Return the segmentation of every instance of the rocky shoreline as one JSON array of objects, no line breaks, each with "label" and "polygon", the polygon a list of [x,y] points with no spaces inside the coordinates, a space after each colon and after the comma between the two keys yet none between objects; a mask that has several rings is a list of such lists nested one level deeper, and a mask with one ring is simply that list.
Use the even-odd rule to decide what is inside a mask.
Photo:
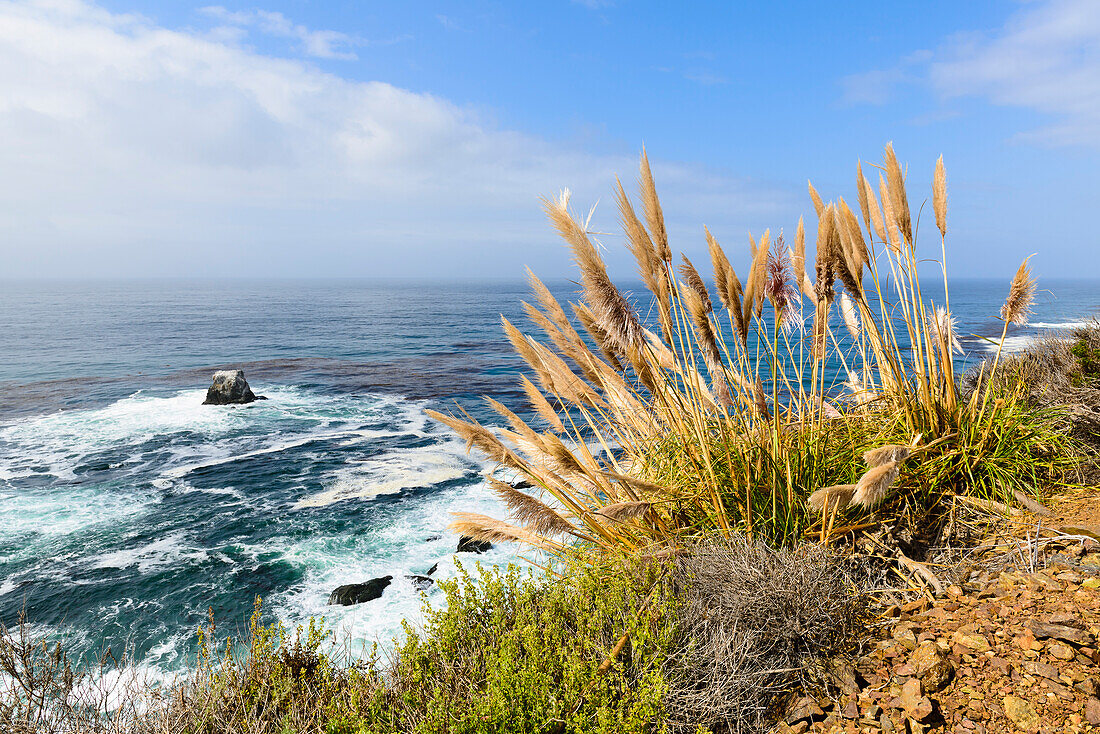
[{"label": "rocky shoreline", "polygon": [[1100,732],[1100,543],[1085,537],[1046,559],[1046,567],[1032,572],[973,570],[963,583],[949,586],[944,598],[922,598],[886,609],[879,622],[880,635],[857,657],[832,664],[829,689],[818,696],[802,696],[792,701],[784,721],[775,730],[782,734],[858,732],[984,734],[1019,732],[1046,734]]}]

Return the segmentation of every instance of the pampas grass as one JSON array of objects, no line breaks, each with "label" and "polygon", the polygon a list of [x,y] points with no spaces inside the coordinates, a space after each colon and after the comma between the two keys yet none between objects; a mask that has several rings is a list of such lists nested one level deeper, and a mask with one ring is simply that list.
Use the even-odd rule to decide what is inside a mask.
[{"label": "pampas grass", "polygon": [[[613,282],[584,222],[570,212],[568,191],[544,204],[548,218],[569,246],[580,272],[581,299],[567,312],[537,278],[530,276],[535,298],[524,309],[545,338],[528,335],[504,319],[507,338],[530,369],[520,384],[543,431],[539,432],[498,402],[489,403],[507,426],[495,431],[470,419],[432,414],[488,458],[518,472],[538,488],[530,494],[492,483],[515,522],[463,515],[455,527],[476,537],[516,539],[557,555],[589,552],[667,553],[702,533],[744,534],[786,544],[813,532],[828,540],[837,514],[857,513],[929,515],[952,493],[974,493],[1002,501],[1042,491],[1042,482],[1058,482],[1073,461],[1069,441],[1046,416],[1033,412],[1018,395],[979,380],[985,388],[960,401],[954,359],[959,347],[944,274],[944,306],[923,300],[916,250],[917,228],[910,214],[903,169],[890,145],[886,148],[877,193],[857,163],[858,216],[841,196],[828,201],[809,183],[817,224],[810,274],[804,221],[799,219],[792,248],[766,230],[749,241],[749,266],[742,281],[715,235],[702,229],[713,273],[713,283],[684,255],[677,272],[648,158],[640,160],[639,205],[617,184],[615,196],[622,229],[650,298],[645,321]],[[1035,289],[1026,261],[1014,280],[1002,315],[1007,325],[1025,320]],[[941,159],[937,161],[932,196],[941,242],[946,236],[946,176]],[[791,331],[809,298],[813,326],[806,336]]]},{"label": "pampas grass", "polygon": [[1030,272],[1027,258],[1019,267],[1011,283],[1008,296],[1000,312],[1001,319],[1008,324],[1014,324],[1020,326],[1026,326],[1030,316],[1036,288],[1036,282]]}]

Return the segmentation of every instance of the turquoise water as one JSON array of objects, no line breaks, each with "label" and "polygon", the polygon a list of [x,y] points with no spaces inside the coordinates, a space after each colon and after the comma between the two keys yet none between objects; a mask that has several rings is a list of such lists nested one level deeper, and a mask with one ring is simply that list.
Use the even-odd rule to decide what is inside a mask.
[{"label": "turquoise water", "polygon": [[[521,369],[499,330],[500,313],[522,323],[519,301],[529,295],[523,283],[228,281],[224,282],[0,283],[0,622],[11,625],[23,609],[33,630],[60,632],[84,655],[130,647],[138,659],[158,670],[178,668],[209,608],[223,628],[243,625],[256,596],[262,596],[267,615],[293,624],[318,615],[352,643],[384,642],[399,632],[401,618],[419,619],[419,593],[400,577],[439,565],[438,578],[454,573],[456,537],[446,530],[450,510],[504,514],[481,480],[488,467],[466,455],[462,444],[423,416],[424,407],[451,408],[456,401],[481,418],[490,418],[477,397],[489,393],[522,413],[523,404],[512,377]],[[1010,332],[1009,349],[1076,323],[1100,310],[1100,291],[1094,282],[1042,283],[1032,327]],[[952,287],[953,306],[971,362],[989,353],[980,336],[1000,336],[996,314],[1008,284],[962,280]],[[247,406],[201,406],[213,370],[242,367],[255,391],[270,398]],[[352,607],[326,606],[332,587],[387,574],[398,579],[379,600]],[[501,564],[517,557],[517,549],[499,547],[476,560]],[[559,282],[552,287],[561,300],[576,298],[574,285]]]}]

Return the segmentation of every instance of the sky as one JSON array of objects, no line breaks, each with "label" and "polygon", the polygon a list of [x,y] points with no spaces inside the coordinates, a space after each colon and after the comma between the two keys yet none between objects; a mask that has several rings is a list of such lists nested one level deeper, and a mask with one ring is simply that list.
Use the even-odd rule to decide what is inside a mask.
[{"label": "sky", "polygon": [[[1006,277],[1029,255],[1040,277],[1100,277],[1100,2],[1089,0],[866,2],[648,2],[640,0],[391,1],[207,0],[191,3],[128,0],[0,2],[0,278],[235,277],[402,277],[521,278],[527,265],[547,279],[571,275],[569,255],[544,219],[539,200],[569,187],[578,213],[596,206],[592,221],[613,273],[629,275],[633,267],[619,231],[612,193],[616,175],[632,191],[643,146],[649,153],[674,247],[705,263],[704,224],[714,232],[738,267],[747,263],[749,234],[792,232],[805,215],[811,243],[816,223],[805,182],[811,180],[824,198],[854,201],[856,161],[878,161],[890,140],[907,170],[914,210],[929,196],[935,160],[944,155],[949,191],[948,269],[953,276]],[[940,251],[928,208],[921,242],[931,257]]]}]

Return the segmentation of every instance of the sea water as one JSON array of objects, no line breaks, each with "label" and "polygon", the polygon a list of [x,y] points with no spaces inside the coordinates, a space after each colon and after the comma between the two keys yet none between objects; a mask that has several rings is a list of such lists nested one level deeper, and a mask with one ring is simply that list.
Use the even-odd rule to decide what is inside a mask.
[{"label": "sea water", "polygon": [[[499,329],[500,314],[523,324],[520,301],[530,295],[522,282],[455,283],[399,281],[149,281],[141,282],[8,282],[0,284],[0,622],[11,627],[23,615],[32,632],[61,635],[84,660],[125,650],[150,670],[176,671],[194,654],[195,631],[211,615],[224,630],[242,628],[258,596],[267,620],[293,625],[319,617],[354,649],[401,635],[401,621],[421,622],[422,594],[403,576],[424,573],[437,563],[436,579],[456,574],[456,564],[522,562],[522,549],[499,545],[485,555],[456,554],[457,537],[446,529],[451,511],[506,514],[484,482],[485,464],[444,428],[427,419],[423,409],[453,410],[459,404],[477,418],[493,422],[479,396],[489,394],[523,414],[525,407],[515,379],[521,367]],[[1100,310],[1097,283],[1044,282],[1030,328],[1011,328],[1005,349],[1019,349],[1040,336],[1070,329]],[[990,353],[1002,327],[995,317],[1008,287],[1006,282],[960,281],[952,286],[952,306],[970,365]],[[214,369],[243,368],[254,391],[269,399],[244,406],[202,406]],[[385,575],[395,579],[379,600],[347,607],[326,604],[333,587]],[[577,298],[575,285],[562,281],[551,286],[561,301]],[[641,312],[647,311],[640,285],[634,287]],[[441,594],[433,587],[426,596],[438,604]]]}]

